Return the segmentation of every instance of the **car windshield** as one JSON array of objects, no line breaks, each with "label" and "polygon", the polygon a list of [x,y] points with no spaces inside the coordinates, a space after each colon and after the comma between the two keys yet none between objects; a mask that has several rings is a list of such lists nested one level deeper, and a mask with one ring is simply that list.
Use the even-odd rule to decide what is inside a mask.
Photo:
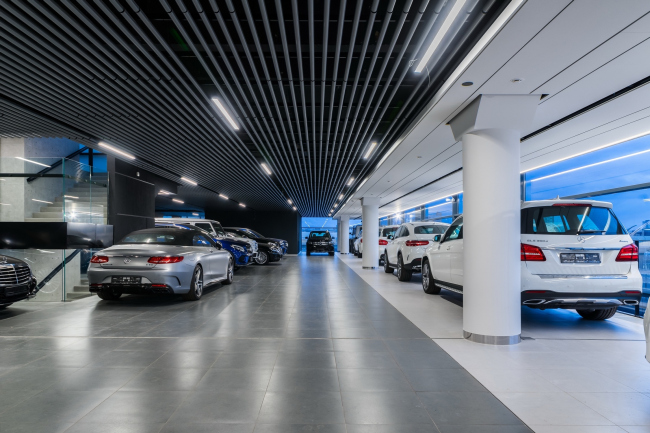
[{"label": "car windshield", "polygon": [[118,244],[142,244],[163,245],[190,246],[192,243],[192,234],[188,228],[187,234],[175,232],[173,233],[162,230],[158,231],[134,232],[128,235],[121,240]]},{"label": "car windshield", "polygon": [[616,235],[625,234],[626,232],[613,213],[611,209],[587,205],[559,204],[558,205],[526,208],[522,210],[522,234],[575,235],[581,234],[598,235]]},{"label": "car windshield", "polygon": [[415,226],[414,229],[414,234],[422,234],[426,235],[433,234],[433,235],[437,234],[441,234],[445,232],[447,228],[447,226],[437,225],[429,225],[425,226]]},{"label": "car windshield", "polygon": [[385,237],[392,236],[390,235],[394,236],[395,232],[397,231],[398,227],[393,227],[389,228],[380,229],[381,231],[381,232],[380,236]]},{"label": "car windshield", "polygon": [[264,236],[250,229],[244,229],[245,232],[251,235],[256,238],[264,238]]},{"label": "car windshield", "polygon": [[322,239],[323,240],[331,240],[331,236],[329,232],[327,231],[313,231],[311,232],[310,233],[310,239],[314,239],[318,240]]}]

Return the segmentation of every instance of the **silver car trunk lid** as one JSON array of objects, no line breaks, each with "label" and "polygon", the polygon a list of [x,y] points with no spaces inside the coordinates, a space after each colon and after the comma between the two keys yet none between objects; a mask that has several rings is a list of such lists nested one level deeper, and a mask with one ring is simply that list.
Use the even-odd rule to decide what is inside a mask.
[{"label": "silver car trunk lid", "polygon": [[147,262],[151,257],[160,256],[181,255],[183,251],[188,249],[188,247],[176,246],[172,246],[152,245],[148,246],[138,245],[118,245],[120,246],[111,247],[96,254],[108,257],[108,262],[100,264],[103,268],[126,269],[151,269],[157,265]]}]

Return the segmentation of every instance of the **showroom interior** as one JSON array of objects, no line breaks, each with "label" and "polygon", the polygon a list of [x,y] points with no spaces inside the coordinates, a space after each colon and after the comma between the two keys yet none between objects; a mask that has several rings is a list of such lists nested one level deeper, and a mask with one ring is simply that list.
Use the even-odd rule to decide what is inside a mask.
[{"label": "showroom interior", "polygon": [[242,433],[650,433],[650,85],[650,1],[641,0],[0,0],[0,433],[134,433],[207,432]]}]

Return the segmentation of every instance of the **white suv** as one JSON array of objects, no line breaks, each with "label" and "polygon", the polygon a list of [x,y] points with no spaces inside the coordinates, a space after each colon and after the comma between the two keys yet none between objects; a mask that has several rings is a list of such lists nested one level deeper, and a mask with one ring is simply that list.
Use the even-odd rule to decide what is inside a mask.
[{"label": "white suv", "polygon": [[[642,279],[638,267],[638,249],[614,214],[610,203],[587,200],[548,200],[522,203],[521,218],[521,303],[531,308],[544,309],[562,308],[575,309],[584,319],[603,320],[613,316],[619,305],[637,305],[641,297]],[[431,294],[439,293],[441,288],[462,293],[463,283],[463,217],[459,216],[441,238],[427,249],[422,265],[423,269],[422,283],[424,292]]]},{"label": "white suv", "polygon": [[445,232],[449,226],[448,224],[435,222],[414,222],[410,223],[403,223],[394,234],[387,237],[387,244],[383,252],[384,266],[385,273],[393,273],[393,269],[397,267],[397,276],[400,281],[408,281],[412,278],[412,273],[419,273],[421,268],[421,261],[427,247],[434,241],[434,237]]}]

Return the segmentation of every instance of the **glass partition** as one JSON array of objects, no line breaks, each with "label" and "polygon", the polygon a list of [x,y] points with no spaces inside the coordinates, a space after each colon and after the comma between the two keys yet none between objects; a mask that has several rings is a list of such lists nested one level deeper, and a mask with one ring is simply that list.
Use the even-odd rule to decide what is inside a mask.
[{"label": "glass partition", "polygon": [[0,158],[0,222],[50,222],[61,221],[106,224],[108,213],[108,177],[106,172],[94,173],[90,166],[75,160],[62,158]]}]

